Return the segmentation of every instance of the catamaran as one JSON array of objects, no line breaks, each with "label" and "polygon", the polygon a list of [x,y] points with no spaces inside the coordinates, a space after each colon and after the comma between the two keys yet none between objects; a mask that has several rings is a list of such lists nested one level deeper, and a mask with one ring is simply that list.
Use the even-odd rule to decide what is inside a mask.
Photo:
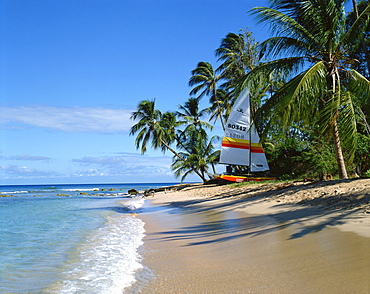
[{"label": "catamaran", "polygon": [[250,101],[250,96],[249,89],[245,88],[240,94],[234,104],[226,124],[223,138],[219,163],[227,165],[225,174],[216,175],[215,178],[234,182],[257,181],[261,181],[275,179],[275,178],[252,176],[257,172],[267,172],[269,168],[263,148],[260,142],[258,133],[251,118]]}]

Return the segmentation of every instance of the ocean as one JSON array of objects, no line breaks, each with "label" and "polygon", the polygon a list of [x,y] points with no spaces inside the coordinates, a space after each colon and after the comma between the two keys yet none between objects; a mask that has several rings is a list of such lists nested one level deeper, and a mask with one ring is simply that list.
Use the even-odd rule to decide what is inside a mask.
[{"label": "ocean", "polygon": [[144,272],[140,252],[145,234],[144,223],[136,214],[141,211],[146,200],[142,196],[130,197],[126,192],[131,189],[142,190],[172,185],[175,183],[148,184],[93,184],[71,185],[32,185],[0,186],[0,293],[122,293],[137,281],[137,272]]}]

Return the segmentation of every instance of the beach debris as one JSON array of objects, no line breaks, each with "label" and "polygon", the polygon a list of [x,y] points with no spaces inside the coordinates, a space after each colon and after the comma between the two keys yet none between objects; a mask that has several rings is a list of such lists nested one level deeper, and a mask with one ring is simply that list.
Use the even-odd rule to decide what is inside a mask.
[{"label": "beach debris", "polygon": [[296,186],[293,184],[295,183],[284,183],[276,185],[276,190],[280,190],[285,189]]}]

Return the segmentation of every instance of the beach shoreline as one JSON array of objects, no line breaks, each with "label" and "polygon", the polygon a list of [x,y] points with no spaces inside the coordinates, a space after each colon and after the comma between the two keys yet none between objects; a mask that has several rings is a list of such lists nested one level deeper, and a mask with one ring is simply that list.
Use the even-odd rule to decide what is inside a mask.
[{"label": "beach shoreline", "polygon": [[[294,183],[281,185],[268,183],[234,188],[227,186],[192,184],[179,185],[165,189],[155,194],[139,217],[144,220],[146,233],[144,239],[143,264],[154,276],[138,293],[320,293],[368,293],[370,289],[368,278],[370,274],[370,254],[368,250],[370,243],[370,228],[369,199],[370,179],[355,180],[312,183]],[[333,200],[336,195],[337,201]]]},{"label": "beach shoreline", "polygon": [[156,197],[152,199],[153,204],[162,205],[167,202],[172,202],[172,205],[187,206],[186,200],[193,200],[206,202],[212,200],[225,200],[232,198],[235,202],[232,206],[232,210],[240,210],[250,214],[275,214],[279,211],[295,211],[296,217],[300,219],[301,211],[308,207],[317,211],[318,222],[325,217],[340,219],[340,220],[329,224],[345,231],[350,231],[365,237],[370,237],[370,179],[350,179],[348,180],[316,181],[308,181],[284,183],[253,183],[249,185],[238,187],[230,185],[220,185],[214,184],[208,185],[198,184],[183,184],[166,187],[158,189],[161,193],[156,193]]}]

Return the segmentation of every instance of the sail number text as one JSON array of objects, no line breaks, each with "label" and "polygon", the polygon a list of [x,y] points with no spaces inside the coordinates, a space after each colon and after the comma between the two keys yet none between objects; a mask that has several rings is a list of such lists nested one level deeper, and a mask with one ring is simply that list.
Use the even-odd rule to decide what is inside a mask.
[{"label": "sail number text", "polygon": [[238,130],[245,132],[247,131],[247,128],[245,126],[241,126],[236,124],[228,124],[227,126],[229,129]]}]

